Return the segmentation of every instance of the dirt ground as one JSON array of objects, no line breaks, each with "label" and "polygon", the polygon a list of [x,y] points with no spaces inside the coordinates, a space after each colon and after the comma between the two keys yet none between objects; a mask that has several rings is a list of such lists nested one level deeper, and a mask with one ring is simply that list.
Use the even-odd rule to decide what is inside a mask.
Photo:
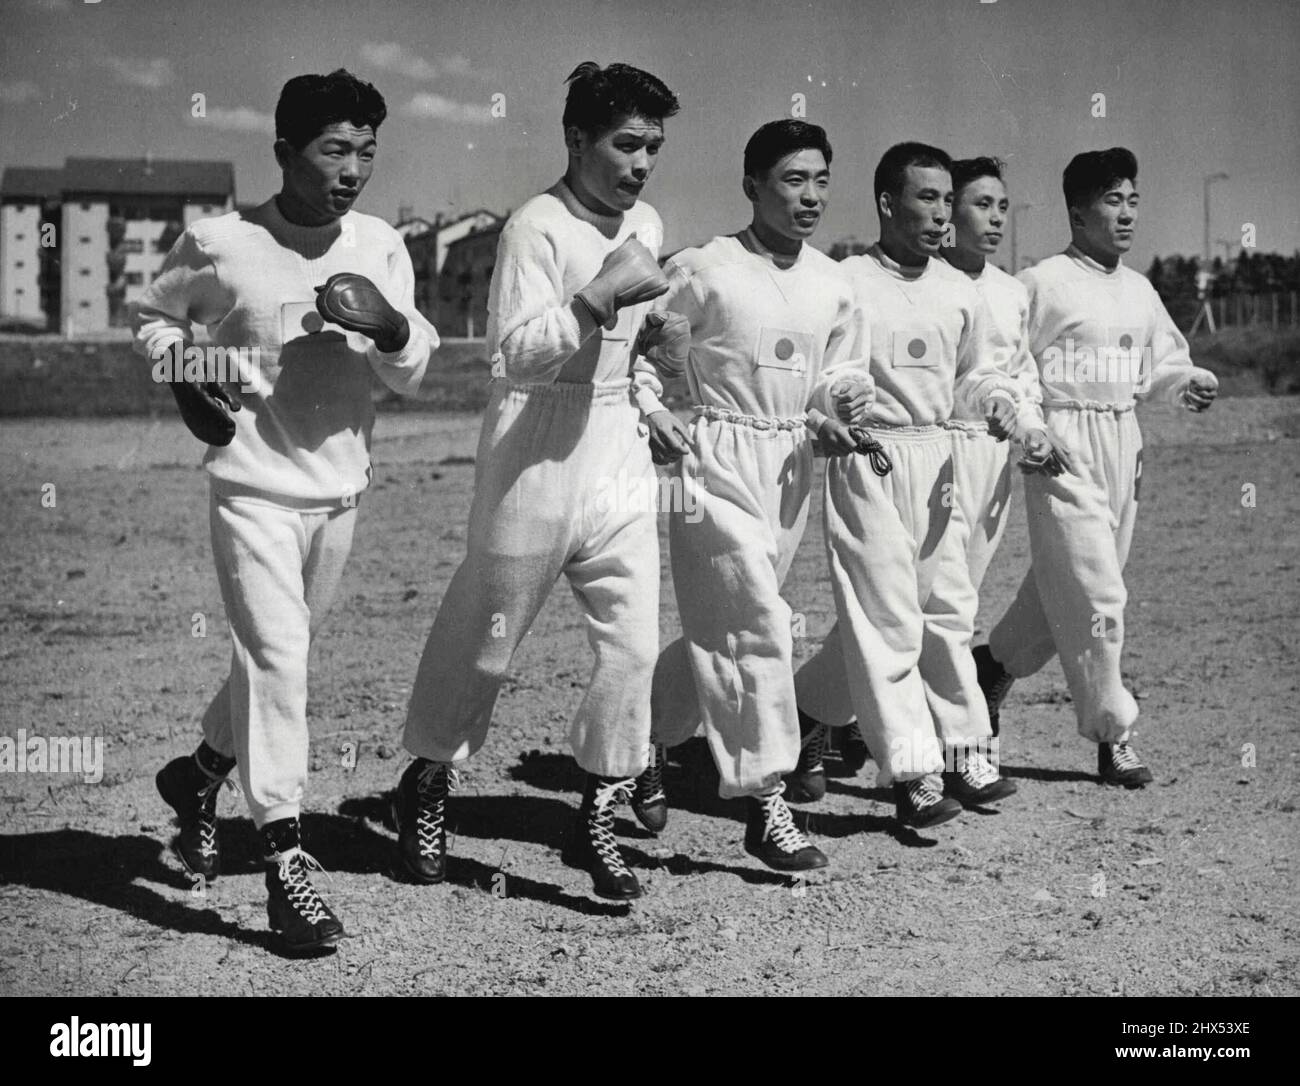
[{"label": "dirt ground", "polygon": [[[207,538],[206,484],[192,440],[175,420],[15,421],[0,428],[0,734],[103,736],[105,773],[98,785],[52,774],[0,773],[0,989],[8,994],[1203,994],[1300,995],[1300,909],[1296,905],[1300,783],[1296,714],[1300,540],[1300,400],[1226,399],[1205,417],[1156,408],[1141,416],[1147,439],[1141,513],[1131,562],[1127,674],[1143,708],[1136,743],[1158,777],[1144,792],[1105,789],[1095,781],[1095,749],[1079,739],[1058,665],[1017,685],[1003,714],[1003,759],[1021,791],[1002,805],[925,833],[899,832],[871,765],[859,778],[833,777],[828,798],[799,815],[833,863],[806,885],[792,885],[742,853],[743,807],[722,801],[701,739],[677,749],[666,776],[674,813],[659,840],[621,822],[647,897],[629,906],[598,902],[585,874],[562,866],[557,852],[580,782],[564,737],[591,662],[576,608],[561,585],[517,659],[490,740],[455,798],[450,881],[439,887],[408,886],[389,875],[396,836],[385,823],[385,797],[406,762],[397,740],[415,665],[440,597],[461,555],[472,481],[473,418],[381,417],[375,447],[378,482],[363,502],[354,555],[331,622],[312,654],[312,767],[304,823],[308,847],[331,873],[320,884],[352,936],[327,959],[291,963],[270,953],[256,839],[238,796],[222,795],[225,874],[196,897],[167,847],[173,830],[152,778],[165,760],[195,747],[200,713],[227,666],[228,640]],[[809,656],[832,619],[817,509],[786,592],[807,625],[798,655]],[[998,617],[1027,566],[1026,526],[1018,492],[1014,518],[985,588],[980,627]],[[665,640],[676,635],[676,609],[666,576],[661,627]]]}]

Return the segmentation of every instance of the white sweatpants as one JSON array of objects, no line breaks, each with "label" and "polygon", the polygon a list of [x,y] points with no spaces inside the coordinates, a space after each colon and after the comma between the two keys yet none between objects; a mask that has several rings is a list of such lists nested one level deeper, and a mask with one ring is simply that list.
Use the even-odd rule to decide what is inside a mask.
[{"label": "white sweatpants", "polygon": [[207,708],[202,723],[205,740],[217,752],[236,759],[239,777],[256,825],[298,815],[308,772],[307,677],[309,647],[334,598],[350,551],[357,508],[340,505],[328,511],[302,511],[277,501],[220,494],[213,488],[210,506],[211,541],[233,646],[230,675]]},{"label": "white sweatpants", "polygon": [[994,658],[1016,678],[1034,674],[1058,652],[1074,704],[1080,735],[1096,743],[1126,741],[1139,712],[1135,699],[1122,685],[1121,670],[1126,594],[1123,575],[1136,519],[1143,442],[1133,411],[1044,406],[1049,433],[1069,444],[1077,472],[1052,478],[1037,474],[1025,476],[1025,496],[1032,564],[1014,601],[990,634],[989,645]]},{"label": "white sweatpants", "polygon": [[1012,491],[1011,465],[1009,459],[1010,442],[997,440],[990,435],[985,423],[949,421],[946,425],[952,437],[954,496],[967,531],[964,545],[972,587],[978,592],[991,561],[1000,543],[1008,521]]},{"label": "white sweatpants", "polygon": [[970,652],[977,599],[953,523],[961,514],[955,509],[950,433],[938,426],[872,429],[894,463],[891,473],[876,477],[866,457],[856,455],[827,462],[824,522],[838,620],[816,655],[801,667],[795,678],[799,708],[817,720],[839,727],[856,715],[883,784],[943,770],[945,760],[938,740],[951,747],[967,746],[992,735]]},{"label": "white sweatpants", "polygon": [[681,503],[670,515],[671,562],[683,637],[663,650],[656,668],[652,704],[654,738],[672,747],[692,736],[701,720],[720,775],[719,795],[728,799],[772,790],[797,764],[800,742],[792,667],[791,609],[780,593],[807,524],[814,456],[804,423],[762,429],[750,423],[697,416],[691,427],[694,447],[674,468],[682,482]]},{"label": "white sweatpants", "polygon": [[420,661],[405,725],[404,746],[415,756],[455,763],[472,756],[484,743],[500,688],[515,652],[561,574],[565,575],[583,613],[595,659],[586,693],[571,725],[570,740],[577,762],[590,773],[614,777],[634,776],[645,770],[649,753],[651,679],[658,651],[659,563],[655,476],[646,438],[626,380],[601,384],[512,385],[496,380],[485,415],[477,455],[475,491],[468,524],[467,554],[447,589]]}]

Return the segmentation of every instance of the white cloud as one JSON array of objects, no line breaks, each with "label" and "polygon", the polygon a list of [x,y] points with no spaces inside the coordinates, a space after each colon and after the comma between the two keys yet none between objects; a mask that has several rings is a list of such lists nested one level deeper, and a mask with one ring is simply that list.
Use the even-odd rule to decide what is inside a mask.
[{"label": "white cloud", "polygon": [[397,42],[378,43],[370,42],[361,46],[361,55],[366,62],[380,69],[393,72],[418,80],[431,80],[439,75],[439,67]]},{"label": "white cloud", "polygon": [[437,119],[469,124],[485,124],[492,120],[488,103],[468,103],[456,101],[435,93],[420,93],[413,96],[402,110],[406,115],[415,117]]},{"label": "white cloud", "polygon": [[72,5],[70,0],[29,0],[29,7],[48,12],[60,12],[70,10]]},{"label": "white cloud", "polygon": [[272,114],[245,107],[230,108],[218,106],[207,107],[206,116],[201,118],[193,118],[194,123],[223,130],[234,131],[256,132],[270,134],[274,132],[274,118]]},{"label": "white cloud", "polygon": [[113,72],[119,81],[131,85],[151,89],[158,89],[171,83],[174,78],[171,62],[165,58],[140,59],[111,56],[103,59],[101,63]]},{"label": "white cloud", "polygon": [[462,54],[454,54],[441,59],[439,63],[444,74],[479,79],[495,79],[495,72],[488,68],[476,67],[470,59]]},{"label": "white cloud", "polygon": [[399,42],[368,42],[361,47],[361,55],[368,64],[385,71],[389,71],[419,81],[430,81],[444,76],[467,77],[479,79],[492,77],[492,73],[486,69],[476,68],[471,60],[462,54],[457,54],[431,59],[423,57]]},{"label": "white cloud", "polygon": [[17,104],[40,99],[40,88],[34,83],[28,80],[20,80],[11,82],[0,82],[0,102],[7,104]]}]

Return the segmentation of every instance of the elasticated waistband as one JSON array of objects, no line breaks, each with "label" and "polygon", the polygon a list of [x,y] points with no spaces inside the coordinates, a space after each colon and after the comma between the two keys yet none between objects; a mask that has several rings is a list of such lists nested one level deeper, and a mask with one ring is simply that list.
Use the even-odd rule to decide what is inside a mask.
[{"label": "elasticated waistband", "polygon": [[951,418],[943,421],[939,424],[942,429],[952,432],[959,432],[974,435],[988,435],[989,431],[987,422],[972,420],[964,420]]},{"label": "elasticated waistband", "polygon": [[250,486],[236,483],[210,476],[210,490],[218,499],[251,502],[290,510],[304,514],[329,514],[356,507],[361,494],[344,495],[336,498],[304,498],[272,493]]},{"label": "elasticated waistband", "polygon": [[711,405],[693,405],[694,416],[762,431],[776,430],[793,431],[807,428],[805,417],[787,418],[752,416],[736,411]]},{"label": "elasticated waistband", "polygon": [[939,440],[946,441],[950,440],[949,431],[939,424],[916,426],[891,426],[867,422],[864,427],[877,439],[884,441],[919,443],[933,442]]},{"label": "elasticated waistband", "polygon": [[1134,403],[1130,401],[1123,403],[1110,403],[1098,401],[1090,401],[1070,399],[1044,399],[1041,406],[1045,409],[1084,411],[1108,412],[1119,415],[1134,411]]},{"label": "elasticated waistband", "polygon": [[544,397],[579,404],[606,405],[628,405],[632,403],[630,378],[607,382],[585,382],[517,383],[494,379],[492,384],[500,389],[502,397],[517,398],[535,398]]}]

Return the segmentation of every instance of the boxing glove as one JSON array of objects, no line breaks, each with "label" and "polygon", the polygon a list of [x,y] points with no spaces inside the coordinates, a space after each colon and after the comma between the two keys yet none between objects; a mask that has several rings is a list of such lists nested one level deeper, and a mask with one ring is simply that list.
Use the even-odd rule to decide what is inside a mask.
[{"label": "boxing glove", "polygon": [[336,273],[322,286],[317,287],[316,309],[324,319],[348,330],[360,333],[372,339],[379,350],[386,353],[397,351],[406,346],[410,335],[409,323],[406,317],[392,306],[367,277],[352,273]]},{"label": "boxing glove", "polygon": [[691,331],[689,321],[682,315],[671,312],[652,312],[647,315],[636,341],[636,351],[649,360],[662,377],[668,378],[677,377],[684,373],[691,343]]},{"label": "boxing glove", "polygon": [[235,435],[236,425],[230,413],[242,408],[217,381],[200,384],[183,381],[174,381],[169,384],[182,419],[192,434],[204,443],[218,447],[230,445]]},{"label": "boxing glove", "polygon": [[633,235],[606,256],[596,277],[574,295],[590,310],[597,324],[607,329],[614,329],[617,319],[617,311],[621,308],[645,302],[664,294],[669,288],[669,283],[650,251]]}]

